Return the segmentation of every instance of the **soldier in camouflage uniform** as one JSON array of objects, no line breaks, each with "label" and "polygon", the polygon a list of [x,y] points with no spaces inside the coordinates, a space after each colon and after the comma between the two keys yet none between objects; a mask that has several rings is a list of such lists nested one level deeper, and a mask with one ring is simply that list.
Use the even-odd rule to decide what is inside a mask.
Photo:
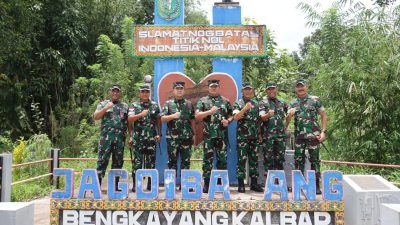
[{"label": "soldier in camouflage uniform", "polygon": [[282,99],[277,98],[277,86],[275,82],[268,82],[265,87],[267,97],[260,102],[260,116],[262,123],[262,129],[264,164],[265,174],[267,174],[269,170],[283,170],[284,159],[286,147],[285,144],[286,133],[285,132],[285,119],[287,111],[289,107]]},{"label": "soldier in camouflage uniform", "polygon": [[[93,115],[94,120],[101,120],[101,130],[98,148],[98,154],[97,171],[100,183],[101,183],[106,171],[109,161],[111,153],[112,155],[112,162],[111,169],[121,169],[123,165],[123,161],[125,138],[127,128],[128,110],[128,105],[125,103],[120,101],[121,93],[121,85],[115,84],[109,88],[108,92],[110,99],[101,102],[97,107]],[[115,189],[117,190],[119,179],[117,177]]]},{"label": "soldier in camouflage uniform", "polygon": [[194,118],[194,109],[193,105],[190,101],[183,98],[185,82],[178,81],[173,83],[173,90],[174,98],[170,99],[164,103],[161,120],[163,122],[167,122],[168,127],[166,137],[168,148],[168,154],[169,158],[168,163],[168,168],[177,170],[177,163],[178,155],[181,155],[181,169],[190,169],[190,165],[191,149],[193,144],[195,123]]},{"label": "soldier in camouflage uniform", "polygon": [[211,172],[213,165],[213,152],[216,151],[217,163],[217,169],[227,169],[227,153],[226,146],[228,142],[228,133],[227,126],[233,119],[231,115],[232,113],[232,106],[227,98],[220,96],[219,80],[208,80],[208,87],[209,95],[201,98],[197,103],[195,119],[199,121],[204,121],[204,126],[203,135],[204,139],[203,146],[204,147],[203,154],[203,168],[202,166],[204,182],[203,193],[208,193],[209,184]]},{"label": "soldier in camouflage uniform", "polygon": [[[150,100],[150,88],[147,84],[139,87],[140,92],[139,94],[140,100],[129,105],[128,121],[133,124],[129,126],[131,139],[134,151],[133,150],[132,170],[133,186],[132,191],[135,192],[135,176],[136,170],[141,169],[143,164],[145,169],[155,169],[155,159],[156,145],[160,140],[160,110],[156,102]],[[147,181],[147,189],[150,189],[151,180]]]},{"label": "soldier in camouflage uniform", "polygon": [[[302,79],[298,79],[296,82],[295,90],[297,97],[292,104],[291,104],[286,122],[286,128],[292,118],[294,115],[295,135],[295,168],[304,172],[305,156],[305,151],[308,150],[310,163],[311,163],[311,169],[316,171],[316,180],[317,186],[316,190],[317,194],[321,194],[319,180],[320,182],[320,160],[319,155],[320,143],[324,141],[327,124],[327,119],[324,107],[317,96],[308,95],[308,86],[306,80]],[[320,115],[322,122],[322,131],[318,124],[318,115]]]},{"label": "soldier in camouflage uniform", "polygon": [[245,168],[247,157],[249,164],[249,172],[251,179],[251,185],[250,190],[258,192],[263,192],[263,189],[257,184],[258,172],[258,161],[257,152],[259,144],[258,142],[259,138],[259,130],[260,126],[258,118],[259,111],[258,108],[258,103],[253,97],[253,86],[249,83],[243,83],[242,90],[243,98],[239,100],[234,104],[233,111],[234,119],[238,121],[237,130],[237,141],[238,163],[237,167],[238,185],[238,192],[243,193],[245,192],[244,182],[245,174]]}]

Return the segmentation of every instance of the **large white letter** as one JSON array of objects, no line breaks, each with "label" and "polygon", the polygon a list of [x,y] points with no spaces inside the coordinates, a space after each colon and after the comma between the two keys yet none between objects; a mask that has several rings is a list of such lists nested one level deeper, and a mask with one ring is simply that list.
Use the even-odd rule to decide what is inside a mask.
[{"label": "large white letter", "polygon": [[[217,211],[212,214],[212,224],[219,225],[228,225],[228,216],[227,212]],[[218,221],[218,216],[221,216],[222,218],[221,217]],[[221,223],[218,222],[220,221]]]},{"label": "large white letter", "polygon": [[137,221],[140,216],[142,215],[143,211],[137,211],[134,216],[132,211],[129,211],[129,225],[140,225]]},{"label": "large white letter", "polygon": [[327,212],[315,212],[314,215],[314,224],[317,225],[326,225],[330,224],[331,220],[331,217],[329,213]]},{"label": "large white letter", "polygon": [[206,211],[206,218],[204,218],[204,217],[200,211],[195,211],[195,225],[200,225],[200,221],[202,225],[209,225],[213,224],[211,222],[211,211]]},{"label": "large white letter", "polygon": [[181,217],[179,225],[193,225],[193,222],[190,211],[183,211]]},{"label": "large white letter", "polygon": [[243,218],[247,213],[248,212],[240,212],[238,216],[237,213],[237,211],[233,211],[232,214],[232,225],[243,225],[243,223],[241,221]]},{"label": "large white letter", "polygon": [[295,213],[293,212],[280,212],[280,225],[288,225],[286,224],[296,225],[296,219],[297,217]]},{"label": "large white letter", "polygon": [[308,212],[301,212],[299,218],[299,225],[312,225],[312,222],[310,216]]},{"label": "large white letter", "polygon": [[168,225],[172,225],[173,220],[175,217],[177,213],[176,211],[172,211],[171,214],[168,214],[168,211],[163,211],[163,213],[167,221],[167,223]]},{"label": "large white letter", "polygon": [[113,220],[113,225],[128,225],[128,215],[126,211],[114,211],[113,214],[112,219],[113,217],[112,222]]},{"label": "large white letter", "polygon": [[147,222],[147,225],[160,225],[160,221],[158,213],[158,211],[150,211],[149,214]]},{"label": "large white letter", "polygon": [[100,224],[104,223],[106,225],[111,225],[112,220],[111,215],[111,211],[106,211],[106,215],[104,218],[104,214],[100,211],[96,211],[96,220],[95,218],[96,224]]},{"label": "large white letter", "polygon": [[253,225],[262,225],[264,224],[263,221],[261,213],[262,212],[254,211],[252,217],[251,216],[251,220],[250,224]]},{"label": "large white letter", "polygon": [[81,210],[79,213],[79,225],[94,225],[93,223],[89,223],[91,222],[91,218],[90,218],[94,213],[94,211],[92,210],[84,211],[86,210]]},{"label": "large white letter", "polygon": [[66,225],[78,225],[78,212],[75,210],[63,210],[63,224]]}]

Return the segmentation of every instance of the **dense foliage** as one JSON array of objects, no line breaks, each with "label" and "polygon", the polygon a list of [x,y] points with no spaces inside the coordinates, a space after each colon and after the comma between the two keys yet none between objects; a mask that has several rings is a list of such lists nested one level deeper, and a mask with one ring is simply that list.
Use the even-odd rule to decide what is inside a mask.
[{"label": "dense foliage", "polygon": [[358,161],[400,164],[400,108],[396,105],[400,100],[400,6],[376,7],[371,9],[358,2],[348,1],[341,1],[340,3],[326,11],[319,13],[315,9],[305,3],[298,6],[309,15],[310,23],[318,29],[312,36],[306,39],[302,50],[303,58],[302,67],[306,73],[313,77],[313,90],[324,99],[326,105],[329,106],[330,130],[329,144],[336,157],[349,161]]},{"label": "dense foliage", "polygon": [[[153,24],[153,0],[124,0],[118,1],[96,0],[15,0],[0,2],[0,151],[14,151],[16,161],[23,162],[29,159],[26,154],[32,135],[46,135],[53,145],[61,148],[64,156],[90,156],[96,149],[98,128],[91,117],[97,103],[105,97],[107,85],[117,81],[123,85],[124,101],[131,102],[136,96],[137,87],[142,81],[144,75],[153,73],[153,59],[130,59],[131,29],[132,24]],[[254,83],[260,98],[264,95],[262,85],[268,80],[278,81],[281,96],[289,100],[294,97],[293,80],[299,77],[309,78],[312,82],[311,93],[321,97],[328,108],[329,128],[328,148],[334,153],[336,159],[387,163],[400,163],[399,149],[400,143],[399,122],[400,112],[396,104],[399,100],[400,42],[399,34],[400,12],[398,4],[393,0],[374,1],[374,9],[369,9],[357,1],[341,0],[324,12],[318,12],[317,8],[303,3],[298,6],[317,30],[300,44],[300,51],[291,53],[278,47],[272,30],[268,30],[268,58],[247,58],[243,60],[243,79]],[[203,58],[185,59],[185,73],[197,82],[211,71],[211,59]],[[208,24],[205,13],[199,9],[200,0],[185,0],[185,24]],[[257,24],[252,18],[245,18],[243,24]]]}]

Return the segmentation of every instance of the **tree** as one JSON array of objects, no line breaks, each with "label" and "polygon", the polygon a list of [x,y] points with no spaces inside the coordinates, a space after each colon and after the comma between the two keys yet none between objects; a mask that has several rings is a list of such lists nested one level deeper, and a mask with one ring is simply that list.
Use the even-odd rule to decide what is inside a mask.
[{"label": "tree", "polygon": [[313,80],[313,89],[316,94],[321,96],[324,102],[328,107],[331,122],[329,127],[330,133],[329,143],[332,149],[336,150],[335,155],[341,159],[382,163],[400,163],[399,149],[400,143],[399,121],[400,111],[393,103],[400,101],[400,38],[398,18],[400,18],[399,6],[393,8],[379,7],[370,10],[359,3],[349,4],[349,10],[337,7],[329,9],[322,14],[317,27],[321,31],[320,44],[312,44],[308,46],[304,59],[305,68],[317,75]]}]

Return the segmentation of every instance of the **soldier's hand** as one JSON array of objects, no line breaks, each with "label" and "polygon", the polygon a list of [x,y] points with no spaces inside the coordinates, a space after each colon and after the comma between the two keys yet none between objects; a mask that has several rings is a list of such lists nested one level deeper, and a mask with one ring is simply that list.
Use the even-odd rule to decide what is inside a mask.
[{"label": "soldier's hand", "polygon": [[194,145],[196,140],[196,135],[194,134],[192,138],[192,145]]},{"label": "soldier's hand", "polygon": [[157,135],[154,137],[156,142],[160,142],[161,138],[160,135]]},{"label": "soldier's hand", "polygon": [[227,127],[229,125],[229,121],[226,119],[222,119],[221,122],[224,127]]},{"label": "soldier's hand", "polygon": [[174,114],[174,118],[176,119],[180,118],[181,114],[181,112],[177,112],[175,113]]},{"label": "soldier's hand", "polygon": [[219,110],[220,109],[216,106],[213,106],[210,110],[211,114],[213,114]]},{"label": "soldier's hand", "polygon": [[323,142],[325,139],[325,133],[323,132],[321,132],[320,135],[317,136],[317,138],[319,142]]},{"label": "soldier's hand", "polygon": [[111,108],[114,106],[114,103],[110,101],[110,102],[107,103],[105,107],[106,109],[110,109]]},{"label": "soldier's hand", "polygon": [[272,117],[274,114],[274,110],[270,110],[268,111],[269,117]]},{"label": "soldier's hand", "polygon": [[239,120],[243,118],[243,114],[236,114],[235,116],[237,117],[235,118]]},{"label": "soldier's hand", "polygon": [[141,113],[142,117],[148,116],[147,115],[149,111],[147,108],[145,111],[144,109]]},{"label": "soldier's hand", "polygon": [[244,108],[246,109],[244,110],[249,110],[254,107],[251,102],[247,102]]},{"label": "soldier's hand", "polygon": [[293,116],[295,114],[296,110],[297,109],[292,108],[294,109],[290,109],[289,114],[291,116]]}]

